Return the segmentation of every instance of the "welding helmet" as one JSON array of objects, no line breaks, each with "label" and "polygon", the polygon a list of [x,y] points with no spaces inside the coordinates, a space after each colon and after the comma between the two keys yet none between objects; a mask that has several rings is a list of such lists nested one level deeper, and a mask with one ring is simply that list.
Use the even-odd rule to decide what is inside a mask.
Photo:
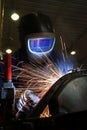
[{"label": "welding helmet", "polygon": [[53,50],[55,42],[54,30],[52,26],[52,24],[49,17],[47,15],[40,13],[30,13],[30,14],[23,16],[20,21],[19,28],[19,32],[20,32],[19,34],[23,49],[24,48],[25,48],[29,56],[31,54],[39,55],[48,54]]}]

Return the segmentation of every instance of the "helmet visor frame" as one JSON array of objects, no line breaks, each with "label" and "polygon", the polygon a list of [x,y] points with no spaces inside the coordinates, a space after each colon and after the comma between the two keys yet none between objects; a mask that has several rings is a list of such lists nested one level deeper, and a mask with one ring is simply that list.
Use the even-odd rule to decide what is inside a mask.
[{"label": "helmet visor frame", "polygon": [[53,49],[55,44],[55,38],[54,33],[36,33],[38,34],[33,34],[26,37],[27,41],[27,45],[28,51],[34,54],[38,55],[42,55],[43,53],[46,54],[50,53]]}]

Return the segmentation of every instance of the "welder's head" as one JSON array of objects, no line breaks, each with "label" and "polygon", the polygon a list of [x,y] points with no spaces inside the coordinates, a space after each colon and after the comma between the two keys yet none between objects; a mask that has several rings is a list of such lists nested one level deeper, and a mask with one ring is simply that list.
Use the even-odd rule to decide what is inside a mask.
[{"label": "welder's head", "polygon": [[30,14],[23,16],[20,21],[19,28],[19,35],[22,46],[22,47],[26,49],[28,55],[39,56],[37,55],[41,56],[45,54],[48,54],[53,50],[55,42],[54,29],[53,29],[51,21],[49,17],[48,16],[41,13],[30,13]]}]

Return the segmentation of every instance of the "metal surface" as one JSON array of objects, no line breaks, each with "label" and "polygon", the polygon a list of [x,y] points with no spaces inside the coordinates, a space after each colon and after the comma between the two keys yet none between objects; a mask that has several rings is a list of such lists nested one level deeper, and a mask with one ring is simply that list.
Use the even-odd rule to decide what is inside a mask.
[{"label": "metal surface", "polygon": [[[87,110],[87,71],[83,71],[79,72],[76,72],[68,74],[63,77],[63,81],[61,81],[61,84],[57,90],[54,96],[53,96],[51,101],[50,102],[50,108],[53,115],[58,114],[63,114],[77,112],[83,111]],[[58,80],[57,84],[59,82]]]},{"label": "metal surface", "polygon": [[86,77],[82,76],[84,77],[78,77],[72,80],[72,78],[70,82],[65,85],[65,87],[61,93],[58,98],[59,106],[64,109],[68,112],[76,112],[84,110],[87,110],[87,75]]},{"label": "metal surface", "polygon": [[62,114],[69,113],[82,111],[87,110],[87,82],[86,84],[87,80],[87,71],[81,71],[77,72],[78,71],[67,74],[58,80],[51,88],[46,94],[43,98],[31,113],[29,113],[29,117],[35,117],[39,116],[42,111],[43,111],[47,104],[49,104],[50,111],[52,115]]}]

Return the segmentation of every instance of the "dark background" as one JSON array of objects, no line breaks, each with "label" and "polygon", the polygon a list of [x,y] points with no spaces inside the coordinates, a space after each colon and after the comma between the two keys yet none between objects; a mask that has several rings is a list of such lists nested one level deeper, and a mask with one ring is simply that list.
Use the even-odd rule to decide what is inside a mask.
[{"label": "dark background", "polygon": [[75,57],[80,64],[87,64],[87,0],[3,0],[1,4],[1,10],[2,20],[1,20],[3,27],[2,25],[1,32],[1,40],[0,47],[2,51],[6,51],[4,50],[9,47],[10,48],[15,52],[20,46],[20,44],[18,36],[18,22],[20,21],[12,21],[10,17],[11,13],[13,13],[15,10],[20,16],[20,17],[33,11],[40,11],[50,16],[51,19],[53,23],[54,27],[56,31],[56,46],[55,48],[57,52],[61,47],[60,36],[62,37],[63,43],[65,43],[68,54],[69,54],[71,50],[75,50],[77,53],[75,56]]}]

